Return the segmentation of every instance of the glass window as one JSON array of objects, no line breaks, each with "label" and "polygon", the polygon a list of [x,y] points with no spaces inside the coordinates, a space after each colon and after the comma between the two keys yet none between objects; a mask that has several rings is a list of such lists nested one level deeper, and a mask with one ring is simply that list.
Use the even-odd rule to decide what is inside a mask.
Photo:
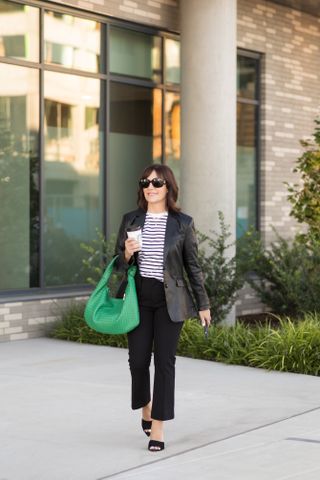
[{"label": "glass window", "polygon": [[165,74],[166,82],[180,84],[180,41],[171,39],[165,39],[165,60],[166,70]]},{"label": "glass window", "polygon": [[39,229],[38,177],[39,159],[38,142],[39,120],[39,100],[38,96],[39,84],[39,71],[29,68],[0,63],[0,206],[1,210],[0,219],[0,263],[1,267],[0,284],[0,290],[15,289],[23,289],[38,285],[39,241],[38,235]]},{"label": "glass window", "polygon": [[34,7],[15,3],[3,0],[0,0],[0,56],[10,57],[37,62],[39,61],[39,9]]},{"label": "glass window", "polygon": [[100,68],[100,50],[101,24],[94,21],[69,15],[46,11],[44,19],[45,63],[61,65],[65,67],[78,69],[93,72],[99,72]]},{"label": "glass window", "polygon": [[256,128],[257,106],[238,102],[237,109],[237,237],[241,236],[250,226],[256,226],[256,205],[257,199],[256,176],[256,166],[257,162],[256,153],[256,136],[255,132]]},{"label": "glass window", "polygon": [[238,56],[237,63],[237,93],[239,97],[246,98],[255,99],[257,95],[257,72],[258,64],[257,59],[243,56]]},{"label": "glass window", "polygon": [[107,175],[107,184],[109,220],[110,232],[117,232],[119,225],[119,218],[127,211],[135,208],[138,180],[139,176],[144,168],[151,163],[161,161],[162,116],[161,112],[162,102],[162,92],[158,89],[152,89],[111,82],[110,91],[110,132],[109,145],[110,157]]},{"label": "glass window", "polygon": [[86,283],[82,269],[83,251],[80,246],[81,242],[90,242],[95,236],[95,228],[101,228],[101,196],[102,186],[101,163],[101,147],[103,143],[103,127],[100,121],[100,80],[52,72],[45,72],[44,81],[45,109],[45,166],[44,170],[45,182],[45,229],[44,233],[45,249],[45,286]]},{"label": "glass window", "polygon": [[165,141],[166,163],[173,171],[177,180],[178,184],[180,184],[180,170],[181,166],[180,161],[180,94],[173,92],[167,92],[165,99]]},{"label": "glass window", "polygon": [[258,154],[257,147],[257,130],[259,114],[258,87],[259,58],[246,57],[245,55],[238,55],[237,63],[238,67],[238,73],[237,77],[238,85],[237,118],[237,237],[239,237],[250,227],[258,228],[257,209],[258,194],[257,175]]},{"label": "glass window", "polygon": [[159,37],[136,32],[129,30],[112,27],[110,29],[110,71],[114,73],[133,76],[152,80],[155,82],[161,82],[161,38]]}]

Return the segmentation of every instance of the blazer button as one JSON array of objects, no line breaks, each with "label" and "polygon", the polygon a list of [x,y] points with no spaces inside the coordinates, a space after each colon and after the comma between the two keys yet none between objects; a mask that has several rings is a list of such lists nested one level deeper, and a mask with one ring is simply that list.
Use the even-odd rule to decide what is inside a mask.
[{"label": "blazer button", "polygon": [[164,285],[165,288],[168,288],[168,284],[166,282]]}]

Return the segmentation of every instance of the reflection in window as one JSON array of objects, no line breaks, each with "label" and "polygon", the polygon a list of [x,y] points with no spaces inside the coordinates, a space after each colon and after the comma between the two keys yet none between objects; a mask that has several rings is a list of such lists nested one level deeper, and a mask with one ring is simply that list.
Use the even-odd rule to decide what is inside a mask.
[{"label": "reflection in window", "polygon": [[166,82],[180,84],[180,43],[178,40],[168,39],[168,37],[165,41],[165,57],[166,73]]},{"label": "reflection in window", "polygon": [[256,114],[256,106],[242,103],[238,103],[237,126],[238,124],[237,143],[237,212],[238,234],[240,235],[251,226],[256,224],[256,140],[255,136]]},{"label": "reflection in window", "polygon": [[110,213],[109,224],[110,232],[117,232],[119,220],[124,212],[135,208],[138,180],[143,169],[152,162],[161,162],[161,152],[162,119],[161,109],[162,103],[162,95],[160,89],[151,89],[111,82],[110,91],[110,137],[109,141],[110,155],[109,168],[107,174],[107,188],[109,201],[108,208]]},{"label": "reflection in window", "polygon": [[[101,228],[101,182],[100,171],[102,136],[102,127],[99,122],[100,80],[45,71],[45,171],[45,282],[47,286],[54,285],[87,283],[81,272],[83,253],[79,243],[89,241],[95,237],[95,228]],[[95,111],[96,115],[91,115],[88,123],[88,111]]]},{"label": "reflection in window", "polygon": [[[256,90],[258,65],[258,59],[239,56],[238,61],[238,83],[239,91],[245,97],[238,96],[237,109],[237,237],[241,236],[250,226],[257,228],[257,140],[256,136],[258,117],[258,103]],[[252,95],[252,99],[248,98]]]},{"label": "reflection in window", "polygon": [[71,128],[71,116],[72,106],[47,99],[45,99],[45,114],[47,129],[47,138],[56,138],[69,137]]},{"label": "reflection in window", "polygon": [[[100,60],[100,50],[101,24],[94,21],[64,14],[59,14],[46,10],[44,20],[45,58],[46,63],[61,65],[65,67],[78,69],[93,72],[99,72]],[[60,34],[57,36],[57,30]]]},{"label": "reflection in window", "polygon": [[39,61],[39,9],[34,7],[18,4],[4,0],[0,0],[0,56],[4,56],[32,61],[36,62]]},{"label": "reflection in window", "polygon": [[90,128],[98,123],[98,119],[99,109],[94,107],[86,107],[85,112],[85,130],[90,129]]},{"label": "reflection in window", "polygon": [[21,35],[14,35],[8,36],[10,35],[6,36],[3,36],[4,55],[8,57],[25,58],[26,56],[26,51],[25,36]]},{"label": "reflection in window", "polygon": [[136,32],[130,30],[111,27],[110,32],[110,71],[115,73],[149,79],[157,82],[161,81],[161,38],[156,36],[149,35]]},{"label": "reflection in window", "polygon": [[167,92],[165,99],[165,149],[166,164],[172,169],[179,184],[180,184],[180,110],[180,94],[173,92]]},{"label": "reflection in window", "polygon": [[0,204],[1,208],[0,223],[0,263],[1,267],[0,284],[0,290],[29,288],[38,285],[39,247],[39,237],[38,171],[39,165],[38,138],[39,122],[38,71],[34,69],[4,64],[0,64]]},{"label": "reflection in window", "polygon": [[243,56],[238,56],[237,63],[237,93],[239,97],[255,99],[257,95],[257,72],[258,64],[257,59]]}]

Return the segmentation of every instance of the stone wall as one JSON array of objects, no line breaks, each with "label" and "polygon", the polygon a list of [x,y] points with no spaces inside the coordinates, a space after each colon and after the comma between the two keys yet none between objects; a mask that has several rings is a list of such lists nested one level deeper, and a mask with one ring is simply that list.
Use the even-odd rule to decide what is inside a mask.
[{"label": "stone wall", "polygon": [[46,335],[54,323],[59,319],[64,308],[72,304],[85,301],[88,297],[57,298],[29,301],[0,303],[0,342],[7,341],[27,339]]}]

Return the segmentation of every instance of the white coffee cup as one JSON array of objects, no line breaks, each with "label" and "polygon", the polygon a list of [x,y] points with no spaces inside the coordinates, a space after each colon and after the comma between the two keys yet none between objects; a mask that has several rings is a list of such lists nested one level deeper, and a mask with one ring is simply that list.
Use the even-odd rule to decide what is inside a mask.
[{"label": "white coffee cup", "polygon": [[140,247],[141,250],[142,246],[142,231],[140,226],[136,227],[129,227],[127,230],[127,234],[128,238],[133,239],[139,243]]}]

